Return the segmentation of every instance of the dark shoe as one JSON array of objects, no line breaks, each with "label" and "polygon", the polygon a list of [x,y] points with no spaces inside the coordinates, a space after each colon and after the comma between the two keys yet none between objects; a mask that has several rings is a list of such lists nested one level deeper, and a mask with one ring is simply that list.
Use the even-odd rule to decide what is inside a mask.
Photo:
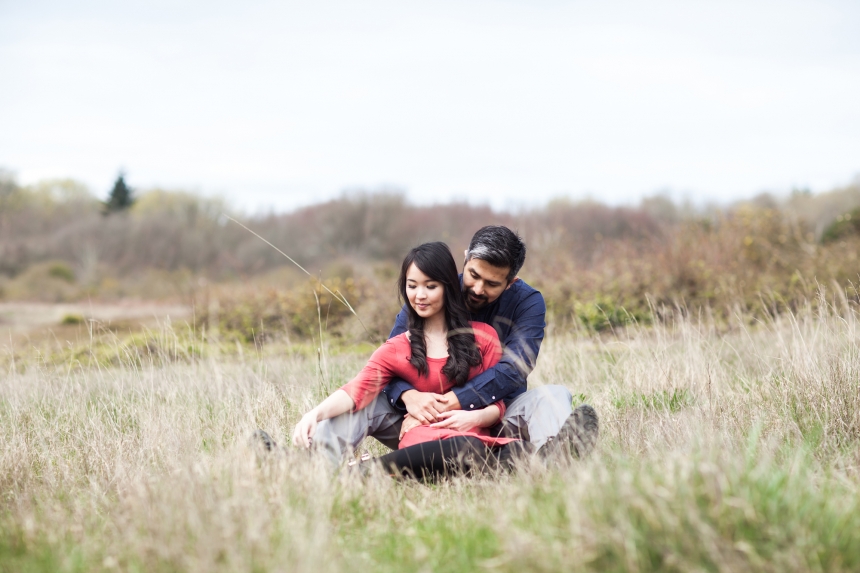
[{"label": "dark shoe", "polygon": [[551,439],[541,448],[541,452],[546,456],[556,455],[561,452],[565,452],[578,459],[582,459],[590,454],[596,444],[599,433],[599,420],[595,411],[590,405],[584,404],[578,407],[568,416],[556,437]]},{"label": "dark shoe", "polygon": [[277,444],[266,431],[258,428],[249,438],[249,445],[253,448],[257,448],[263,451],[270,452],[277,448]]},{"label": "dark shoe", "polygon": [[527,441],[516,441],[493,449],[493,457],[497,461],[493,467],[505,473],[511,473],[519,467],[523,465],[527,465],[529,459],[534,453],[534,448],[532,444]]}]

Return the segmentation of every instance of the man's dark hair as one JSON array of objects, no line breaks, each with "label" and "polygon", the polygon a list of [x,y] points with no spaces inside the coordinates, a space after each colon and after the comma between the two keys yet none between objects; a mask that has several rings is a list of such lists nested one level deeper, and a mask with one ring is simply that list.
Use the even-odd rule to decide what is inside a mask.
[{"label": "man's dark hair", "polygon": [[466,256],[466,261],[476,258],[484,261],[496,267],[509,268],[509,272],[506,278],[508,282],[512,281],[524,264],[526,253],[526,246],[520,235],[504,226],[485,226],[477,231],[472,238]]}]

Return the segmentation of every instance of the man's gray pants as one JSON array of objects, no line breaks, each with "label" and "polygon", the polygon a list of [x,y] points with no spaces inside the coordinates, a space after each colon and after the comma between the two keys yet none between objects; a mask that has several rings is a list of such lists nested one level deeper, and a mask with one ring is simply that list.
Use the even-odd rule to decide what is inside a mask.
[{"label": "man's gray pants", "polygon": [[[398,448],[399,434],[404,415],[393,407],[382,392],[376,400],[361,410],[345,414],[320,422],[313,437],[313,448],[326,455],[333,464],[339,464],[346,456],[351,456],[360,443],[370,435],[393,450]],[[557,435],[563,424],[572,411],[572,396],[567,388],[557,385],[547,385],[531,389],[516,398],[507,408],[503,422],[504,433],[526,439],[537,450],[551,438]]]}]

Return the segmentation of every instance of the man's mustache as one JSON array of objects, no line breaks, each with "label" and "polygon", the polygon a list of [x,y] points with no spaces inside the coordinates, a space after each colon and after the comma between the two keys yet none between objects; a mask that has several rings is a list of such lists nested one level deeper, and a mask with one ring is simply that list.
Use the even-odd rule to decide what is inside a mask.
[{"label": "man's mustache", "polygon": [[467,298],[469,297],[473,297],[482,301],[484,301],[488,300],[488,296],[486,295],[476,295],[471,289],[467,289],[466,294]]}]

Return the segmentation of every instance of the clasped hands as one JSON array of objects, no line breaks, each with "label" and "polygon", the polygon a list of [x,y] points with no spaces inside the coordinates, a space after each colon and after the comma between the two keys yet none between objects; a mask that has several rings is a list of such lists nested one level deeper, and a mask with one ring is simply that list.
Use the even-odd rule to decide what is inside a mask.
[{"label": "clasped hands", "polygon": [[444,395],[430,392],[420,392],[416,390],[410,390],[402,393],[401,398],[408,412],[405,416],[401,427],[400,440],[409,431],[420,425],[430,425],[434,427],[443,427],[459,431],[467,431],[472,429],[478,424],[478,413],[463,411],[455,394],[451,391]]}]

